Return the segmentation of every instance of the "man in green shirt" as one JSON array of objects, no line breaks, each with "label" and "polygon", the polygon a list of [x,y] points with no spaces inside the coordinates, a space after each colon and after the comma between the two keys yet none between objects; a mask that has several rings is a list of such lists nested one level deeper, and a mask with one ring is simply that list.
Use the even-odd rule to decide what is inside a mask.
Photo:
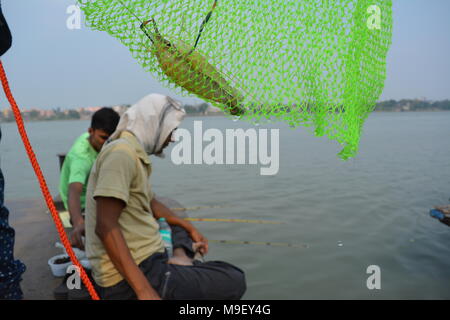
[{"label": "man in green shirt", "polygon": [[81,238],[85,231],[84,220],[82,213],[85,208],[86,187],[91,168],[95,161],[100,150],[105,142],[115,130],[120,118],[117,112],[110,108],[103,108],[94,113],[91,121],[91,125],[87,132],[78,137],[65,158],[61,172],[59,189],[62,200],[66,209],[69,212],[73,230],[70,236],[70,240],[72,245],[81,249],[85,248]]}]

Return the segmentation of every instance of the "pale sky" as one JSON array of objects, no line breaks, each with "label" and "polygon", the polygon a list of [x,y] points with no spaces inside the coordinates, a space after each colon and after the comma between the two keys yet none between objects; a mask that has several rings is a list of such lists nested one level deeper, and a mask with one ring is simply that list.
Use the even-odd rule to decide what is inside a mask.
[{"label": "pale sky", "polygon": [[[69,15],[66,11],[76,0],[2,0],[3,11],[13,34],[13,47],[1,58],[9,76],[11,86],[20,107],[24,109],[36,107],[45,109],[56,107],[67,108],[134,103],[141,97],[151,92],[175,95],[164,88],[134,60],[126,47],[105,32],[93,31],[83,25],[80,30],[70,30],[65,26]],[[450,99],[450,0],[394,0],[394,26],[393,43],[388,56],[385,89],[380,100],[410,98],[426,98],[432,100]],[[0,94],[0,110],[8,106],[3,94]]]}]

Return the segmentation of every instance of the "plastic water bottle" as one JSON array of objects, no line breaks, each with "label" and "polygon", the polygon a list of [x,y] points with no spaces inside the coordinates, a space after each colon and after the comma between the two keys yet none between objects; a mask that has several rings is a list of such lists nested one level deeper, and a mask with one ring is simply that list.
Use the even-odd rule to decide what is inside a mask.
[{"label": "plastic water bottle", "polygon": [[160,229],[159,231],[163,240],[165,248],[166,249],[169,256],[170,258],[173,254],[173,246],[172,242],[171,229],[165,218],[160,218],[159,217],[158,222]]}]

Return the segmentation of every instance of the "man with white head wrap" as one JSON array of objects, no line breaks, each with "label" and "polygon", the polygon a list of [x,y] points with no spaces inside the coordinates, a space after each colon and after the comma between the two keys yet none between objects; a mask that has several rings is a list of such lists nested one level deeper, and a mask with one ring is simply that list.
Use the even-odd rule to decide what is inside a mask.
[{"label": "man with white head wrap", "polygon": [[163,150],[171,141],[173,132],[179,125],[185,116],[185,112],[180,103],[166,96],[151,93],[130,108],[121,118],[116,130],[104,146],[93,167],[89,178],[86,202],[86,252],[92,266],[92,272],[100,296],[105,299],[240,299],[246,288],[244,272],[226,262],[216,261],[202,263],[190,260],[182,262],[181,266],[178,261],[169,260],[162,241],[155,218],[164,217],[173,229],[174,253],[182,251],[183,255],[193,255],[192,242],[196,243],[196,250],[205,255],[208,250],[207,239],[188,222],[177,217],[165,206],[154,198],[148,179],[151,173],[151,163],[148,155],[163,156]]},{"label": "man with white head wrap", "polygon": [[145,151],[149,155],[163,156],[162,152],[163,148],[167,146],[167,139],[178,126],[184,118],[186,114],[185,110],[181,107],[181,103],[172,99],[167,96],[156,94],[150,94],[143,98],[124,113],[121,118],[115,132],[111,136],[109,140],[112,141],[118,139],[123,131],[127,131],[132,132],[142,145]]}]

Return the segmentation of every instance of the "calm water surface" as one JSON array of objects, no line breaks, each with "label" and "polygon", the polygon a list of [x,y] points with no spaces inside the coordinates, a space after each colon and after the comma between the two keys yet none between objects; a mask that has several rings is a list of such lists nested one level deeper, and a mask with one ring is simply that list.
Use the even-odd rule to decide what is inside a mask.
[{"label": "calm water surface", "polygon": [[[283,221],[282,225],[273,225],[215,222],[197,222],[197,226],[209,239],[283,242],[306,245],[301,248],[278,247],[258,245],[211,244],[209,259],[230,261],[245,270],[248,283],[247,299],[349,299],[450,299],[450,229],[429,217],[428,212],[433,205],[450,203],[450,112],[431,112],[427,113],[377,113],[370,116],[365,125],[358,156],[346,162],[339,160],[336,155],[341,149],[338,144],[325,138],[317,138],[303,128],[293,130],[282,124],[265,125],[256,128],[280,128],[280,170],[276,176],[260,176],[260,165],[174,165],[170,160],[170,148],[165,159],[153,159],[153,172],[151,180],[155,193],[173,198],[188,207],[221,205],[225,207],[191,211],[190,216],[201,218],[233,218]],[[89,127],[88,121],[27,122],[28,132],[52,193],[57,194],[58,178],[57,153],[66,152],[76,137]],[[2,124],[3,138],[0,146],[1,166],[6,175],[6,199],[40,198],[40,192],[14,124]],[[204,129],[249,128],[253,125],[218,117],[206,118],[187,118],[182,127],[192,130],[194,120],[202,120]],[[378,265],[381,269],[381,290],[367,290],[368,265]]]}]

